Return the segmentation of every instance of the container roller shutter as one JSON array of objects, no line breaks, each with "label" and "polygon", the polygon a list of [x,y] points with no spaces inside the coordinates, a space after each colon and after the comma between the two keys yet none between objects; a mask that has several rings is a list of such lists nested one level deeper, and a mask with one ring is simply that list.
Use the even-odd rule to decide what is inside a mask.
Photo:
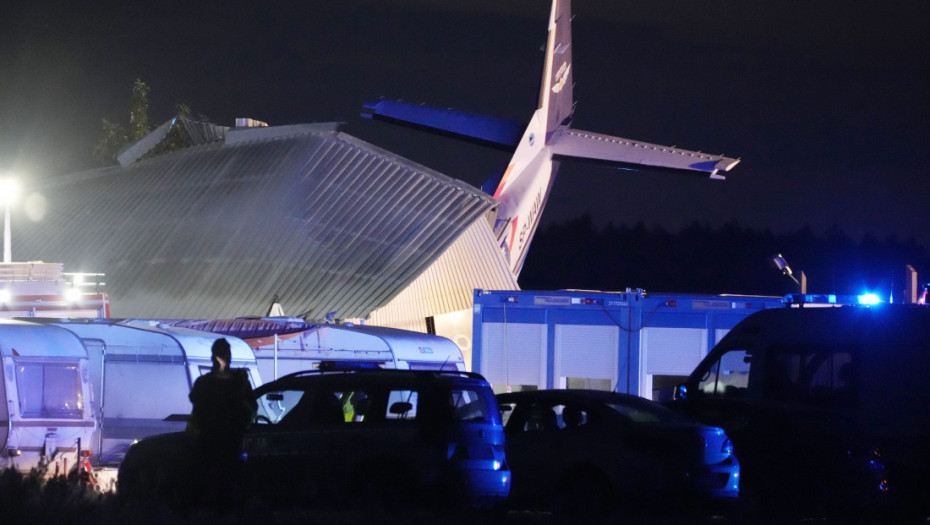
[{"label": "container roller shutter", "polygon": [[482,339],[484,349],[480,372],[491,384],[536,385],[543,389],[546,384],[546,353],[547,349],[546,332],[546,324],[496,323],[484,323],[482,327]]},{"label": "container roller shutter", "polygon": [[555,335],[556,375],[562,377],[569,377],[616,380],[617,371],[617,354],[619,329],[615,326],[567,325],[555,325]]},{"label": "container roller shutter", "polygon": [[688,376],[701,359],[706,354],[705,343],[705,330],[694,328],[654,328],[644,328],[642,339],[643,357],[646,373],[652,375],[677,375]]}]

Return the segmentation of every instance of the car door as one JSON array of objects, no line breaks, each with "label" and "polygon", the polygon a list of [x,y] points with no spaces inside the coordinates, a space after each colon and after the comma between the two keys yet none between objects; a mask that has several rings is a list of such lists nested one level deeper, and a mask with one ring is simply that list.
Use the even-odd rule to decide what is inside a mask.
[{"label": "car door", "polygon": [[306,499],[316,497],[322,492],[327,480],[338,470],[340,451],[346,448],[342,430],[346,425],[345,416],[338,398],[314,388],[292,386],[262,393],[258,398],[258,414],[256,420],[243,438],[250,487],[260,495],[275,500]]},{"label": "car door", "polygon": [[505,414],[509,413],[505,422],[506,452],[513,476],[511,495],[516,498],[522,498],[545,494],[550,491],[567,466],[571,463],[577,450],[566,442],[566,433],[560,428],[559,417],[552,402],[527,397],[516,400],[502,398],[499,402]]}]

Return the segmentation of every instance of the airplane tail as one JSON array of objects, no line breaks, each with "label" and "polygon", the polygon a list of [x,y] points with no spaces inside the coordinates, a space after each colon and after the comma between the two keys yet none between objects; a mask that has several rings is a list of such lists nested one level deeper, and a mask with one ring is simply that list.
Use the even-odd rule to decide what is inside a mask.
[{"label": "airplane tail", "polygon": [[500,247],[508,259],[513,276],[518,277],[552,187],[560,160],[564,158],[589,159],[627,168],[648,167],[695,173],[703,173],[715,179],[724,179],[722,173],[731,170],[740,160],[574,129],[571,125],[574,110],[570,0],[552,0],[544,70],[537,109],[520,137],[513,122],[398,102],[381,101],[365,105],[362,116],[398,122],[407,122],[419,128],[499,146],[515,147],[514,155],[493,194],[500,204],[495,230]]},{"label": "airplane tail", "polygon": [[500,248],[508,259],[513,276],[519,276],[531,241],[534,236],[551,190],[558,165],[553,158],[550,144],[560,130],[570,126],[574,109],[571,38],[571,9],[569,0],[553,0],[550,16],[544,66],[538,105],[494,194],[501,204],[495,226],[495,232]]},{"label": "airplane tail", "polygon": [[572,62],[571,13],[570,0],[554,0],[551,9],[544,70],[540,91],[538,109],[547,114],[547,142],[553,132],[561,127],[569,126],[574,110]]}]

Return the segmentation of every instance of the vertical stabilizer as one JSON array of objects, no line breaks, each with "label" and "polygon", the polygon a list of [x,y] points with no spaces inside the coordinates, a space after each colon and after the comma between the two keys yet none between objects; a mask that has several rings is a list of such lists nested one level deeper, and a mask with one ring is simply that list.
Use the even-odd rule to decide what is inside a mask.
[{"label": "vertical stabilizer", "polygon": [[545,71],[540,91],[539,109],[547,113],[547,139],[559,126],[569,126],[574,108],[572,66],[571,31],[571,19],[570,0],[554,0],[550,17],[546,56]]},{"label": "vertical stabilizer", "polygon": [[573,95],[571,35],[571,5],[569,0],[553,0],[550,18],[544,68],[538,106],[494,195],[501,203],[495,230],[501,248],[509,260],[511,270],[515,276],[519,275],[531,240],[536,230],[554,180],[556,169],[549,144],[551,139],[570,124],[574,106]]}]

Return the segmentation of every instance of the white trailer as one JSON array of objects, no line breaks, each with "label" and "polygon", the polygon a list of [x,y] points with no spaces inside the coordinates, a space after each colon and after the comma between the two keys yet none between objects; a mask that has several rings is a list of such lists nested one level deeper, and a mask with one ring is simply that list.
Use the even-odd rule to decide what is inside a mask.
[{"label": "white trailer", "polygon": [[161,320],[162,325],[182,326],[243,339],[253,349],[262,378],[271,380],[293,372],[318,368],[321,362],[331,362],[341,364],[365,364],[387,368],[426,370],[465,370],[465,362],[460,348],[448,338],[419,332],[369,325],[308,323],[300,319],[280,317],[215,320]]},{"label": "white trailer", "polygon": [[[98,467],[114,466],[119,463],[134,440],[151,435],[183,430],[192,407],[188,396],[195,379],[211,369],[211,349],[213,342],[224,336],[180,327],[161,326],[155,321],[147,323],[137,319],[130,323],[116,319],[45,319],[30,320],[66,330],[80,339],[88,351],[90,381],[98,406],[98,431],[88,445],[93,451],[93,464]],[[232,357],[231,367],[247,368],[253,388],[262,384],[253,352],[245,342],[235,337],[225,337],[230,342]]]},{"label": "white trailer", "polygon": [[58,327],[0,318],[0,356],[2,363],[0,370],[0,423],[4,427],[0,431],[0,468],[14,468],[25,471],[43,464],[48,467],[48,474],[64,474],[78,462],[79,449],[90,445],[98,424],[92,395],[87,352],[80,339],[71,332]]}]

